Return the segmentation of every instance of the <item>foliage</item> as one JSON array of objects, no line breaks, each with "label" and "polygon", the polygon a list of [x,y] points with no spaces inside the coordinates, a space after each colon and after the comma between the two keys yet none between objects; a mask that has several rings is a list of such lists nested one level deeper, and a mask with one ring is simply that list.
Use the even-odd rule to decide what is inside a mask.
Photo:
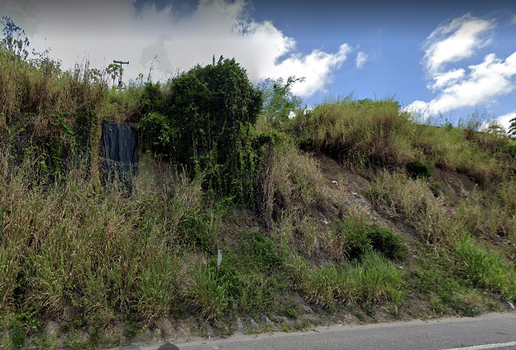
[{"label": "foliage", "polygon": [[420,160],[410,162],[406,163],[406,168],[409,174],[412,178],[415,178],[426,179],[432,176],[432,171],[430,166],[424,162]]},{"label": "foliage", "polygon": [[371,165],[380,166],[397,166],[413,159],[414,152],[411,150],[406,138],[399,137],[410,124],[409,115],[405,113],[400,113],[400,108],[398,102],[391,100],[382,100],[376,101],[369,99],[355,100],[350,96],[344,99],[320,104],[312,111],[305,114],[298,114],[294,122],[299,125],[299,136],[312,140],[315,151],[324,153],[332,158],[357,167],[362,167]]},{"label": "foliage", "polygon": [[121,65],[113,63],[110,63],[106,69],[106,73],[110,76],[113,82],[113,86],[115,86],[115,82],[116,78],[119,78],[119,85],[121,82],[121,78],[123,73],[123,69]]},{"label": "foliage", "polygon": [[268,78],[259,84],[259,89],[261,90],[264,97],[264,106],[262,112],[269,123],[271,123],[277,127],[288,122],[289,114],[301,106],[302,99],[292,93],[292,85],[298,82],[303,82],[305,78],[297,78],[293,76],[290,76],[285,83],[282,77],[276,80]]},{"label": "foliage", "polygon": [[4,16],[0,22],[4,27],[2,32],[4,36],[0,42],[0,48],[7,51],[22,60],[26,60],[28,56],[28,51],[29,41],[25,34],[25,31],[20,27],[15,24],[10,17]]},{"label": "foliage", "polygon": [[512,266],[510,267],[505,263],[503,258],[499,253],[487,251],[483,248],[471,237],[466,236],[463,240],[456,242],[454,247],[456,256],[459,260],[458,263],[460,268],[467,278],[472,280],[481,287],[500,293],[511,300],[516,301],[516,272]]},{"label": "foliage", "polygon": [[390,230],[376,225],[367,225],[351,218],[334,228],[345,236],[345,243],[344,254],[351,260],[360,260],[365,255],[373,251],[378,253],[391,260],[402,260],[407,257],[408,250],[401,237]]},{"label": "foliage", "polygon": [[401,272],[391,263],[379,254],[374,252],[367,252],[361,261],[356,261],[342,268],[331,264],[326,264],[320,267],[310,268],[306,261],[298,257],[293,259],[291,264],[295,278],[305,297],[310,301],[323,307],[331,309],[338,302],[345,304],[362,303],[371,303],[375,304],[389,301],[393,303],[396,308],[400,306],[404,298],[402,288],[404,283]]},{"label": "foliage", "polygon": [[256,156],[252,148],[252,127],[262,106],[261,92],[251,85],[243,68],[233,59],[229,60],[221,57],[216,65],[198,66],[172,80],[169,87],[171,92],[165,97],[165,107],[161,102],[161,96],[156,87],[147,83],[140,105],[144,107],[145,112],[150,105],[153,111],[160,114],[147,114],[143,119],[142,131],[146,134],[145,139],[154,140],[150,147],[154,153],[169,157],[186,168],[191,177],[201,176],[205,178],[205,189],[220,194],[233,196],[239,201],[252,192],[251,179],[249,175],[253,173],[256,162]]}]

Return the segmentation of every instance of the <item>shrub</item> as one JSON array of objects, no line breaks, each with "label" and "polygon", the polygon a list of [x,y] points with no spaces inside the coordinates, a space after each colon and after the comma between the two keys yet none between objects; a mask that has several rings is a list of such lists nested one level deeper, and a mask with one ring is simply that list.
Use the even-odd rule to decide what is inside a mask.
[{"label": "shrub", "polygon": [[408,249],[400,236],[388,229],[380,227],[376,225],[373,225],[368,227],[367,233],[367,237],[370,239],[373,250],[379,252],[387,258],[391,260],[401,260],[405,259],[408,253]]},{"label": "shrub", "polygon": [[406,163],[406,168],[410,176],[414,179],[426,179],[432,176],[432,171],[430,166],[424,162],[420,160],[416,160],[416,161]]},{"label": "shrub", "polygon": [[345,237],[346,245],[344,249],[345,255],[351,260],[361,260],[364,255],[372,252],[376,252],[391,260],[402,260],[406,258],[408,250],[401,237],[390,230],[376,225],[367,225],[350,218],[338,228]]},{"label": "shrub", "polygon": [[357,223],[353,220],[348,220],[341,229],[345,229],[345,240],[346,244],[344,249],[344,253],[349,260],[359,260],[364,255],[368,252],[372,251],[372,246],[370,238],[369,238],[365,229],[361,224]]},{"label": "shrub", "polygon": [[159,92],[154,85],[147,85],[140,104],[144,110],[150,111],[144,119],[142,128],[145,139],[154,141],[149,145],[155,153],[171,159],[185,167],[191,177],[205,177],[204,189],[222,195],[229,195],[241,201],[252,192],[252,177],[256,161],[256,155],[252,147],[253,133],[252,127],[262,106],[262,93],[250,83],[244,69],[233,59],[229,60],[221,57],[218,62],[204,67],[198,66],[172,80],[169,87],[170,91],[164,98],[164,107]]}]

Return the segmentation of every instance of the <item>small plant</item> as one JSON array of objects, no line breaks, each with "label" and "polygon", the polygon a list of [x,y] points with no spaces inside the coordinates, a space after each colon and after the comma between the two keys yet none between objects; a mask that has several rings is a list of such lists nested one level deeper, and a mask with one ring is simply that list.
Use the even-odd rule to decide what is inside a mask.
[{"label": "small plant", "polygon": [[435,197],[440,197],[442,193],[442,186],[441,182],[432,182],[430,186],[430,190]]},{"label": "small plant", "polygon": [[376,225],[370,225],[367,230],[367,236],[370,240],[373,251],[377,251],[387,258],[391,260],[403,260],[407,257],[408,251],[407,247],[400,236],[388,229],[380,227]]},{"label": "small plant", "polygon": [[335,228],[344,235],[346,244],[344,249],[344,253],[349,260],[360,260],[366,254],[374,251],[380,253],[386,258],[392,260],[403,260],[407,257],[408,250],[401,237],[390,230],[376,225],[367,225],[354,219],[349,219]]},{"label": "small plant", "polygon": [[199,314],[203,319],[210,320],[215,320],[219,318],[228,305],[228,300],[227,285],[218,279],[216,270],[204,264],[197,264],[191,272],[191,279],[187,291],[187,295],[190,302],[197,310]]},{"label": "small plant", "polygon": [[416,160],[416,161],[406,163],[406,168],[410,176],[414,179],[426,179],[432,176],[432,171],[430,166],[424,162],[420,160]]},{"label": "small plant", "polygon": [[21,349],[23,346],[27,338],[27,336],[24,330],[23,330],[21,322],[19,322],[12,325],[11,334],[11,340],[13,345],[15,349]]}]

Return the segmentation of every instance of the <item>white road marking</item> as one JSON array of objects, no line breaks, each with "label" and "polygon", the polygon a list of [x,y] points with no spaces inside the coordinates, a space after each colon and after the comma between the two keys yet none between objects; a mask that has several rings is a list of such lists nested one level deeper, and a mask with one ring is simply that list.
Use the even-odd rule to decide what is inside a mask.
[{"label": "white road marking", "polygon": [[516,346],[516,342],[507,342],[509,343],[505,343],[489,344],[476,346],[466,347],[447,349],[441,349],[444,350],[476,350],[489,349],[493,349],[511,346]]}]

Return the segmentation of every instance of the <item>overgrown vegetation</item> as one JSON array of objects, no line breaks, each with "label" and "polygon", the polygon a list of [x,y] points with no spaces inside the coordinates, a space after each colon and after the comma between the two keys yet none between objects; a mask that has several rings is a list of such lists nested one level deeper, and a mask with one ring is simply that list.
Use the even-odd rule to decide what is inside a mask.
[{"label": "overgrown vegetation", "polygon": [[[516,302],[516,141],[499,134],[479,132],[471,122],[460,126],[432,126],[413,121],[394,100],[357,100],[350,97],[318,105],[312,110],[295,110],[295,116],[287,112],[301,104],[290,89],[296,78],[253,86],[237,62],[226,58],[181,74],[166,83],[130,83],[125,89],[109,88],[109,72],[90,69],[87,63],[66,71],[46,53],[29,57],[23,30],[4,17],[4,38],[0,47],[0,348],[17,349],[33,345],[41,349],[72,348],[103,348],[119,345],[152,329],[166,329],[163,321],[215,326],[223,336],[234,331],[236,316],[248,327],[282,330],[304,328],[308,311],[318,315],[351,314],[357,321],[456,314],[471,316]],[[142,156],[132,195],[117,181],[100,185],[100,127],[106,119],[139,124]],[[59,321],[59,333],[44,332],[49,321]]]}]

